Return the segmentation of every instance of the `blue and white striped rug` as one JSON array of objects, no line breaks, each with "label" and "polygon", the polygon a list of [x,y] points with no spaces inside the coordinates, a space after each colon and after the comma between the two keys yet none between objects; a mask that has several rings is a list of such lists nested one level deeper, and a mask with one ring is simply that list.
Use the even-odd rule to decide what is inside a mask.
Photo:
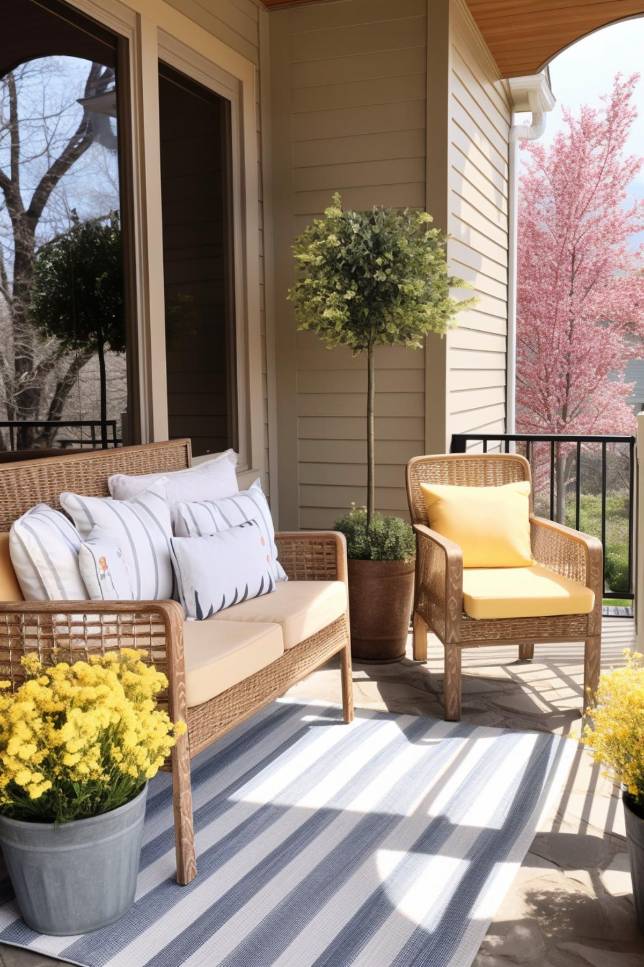
[{"label": "blue and white striped rug", "polygon": [[342,725],[338,708],[279,702],[267,708],[194,762],[193,783],[199,875],[187,888],[175,885],[170,777],[162,775],[151,784],[136,904],[116,925],[75,939],[35,935],[20,921],[5,880],[0,915],[0,940],[86,967],[216,967],[307,967],[394,967],[465,967],[471,963],[486,930],[530,844],[545,801],[562,787],[575,745],[545,733],[513,732],[411,716],[360,711],[352,726]]}]

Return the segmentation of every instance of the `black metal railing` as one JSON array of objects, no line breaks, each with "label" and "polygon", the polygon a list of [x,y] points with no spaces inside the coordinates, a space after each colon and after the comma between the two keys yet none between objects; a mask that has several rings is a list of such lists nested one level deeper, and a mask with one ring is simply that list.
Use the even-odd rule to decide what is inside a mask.
[{"label": "black metal railing", "polygon": [[0,422],[0,439],[4,437],[4,431],[8,431],[8,450],[13,451],[25,448],[20,445],[20,437],[27,434],[35,440],[36,436],[33,431],[43,432],[64,429],[80,431],[77,436],[63,437],[57,432],[51,436],[50,446],[58,448],[110,448],[120,446],[122,441],[117,435],[117,422],[113,420],[70,420],[54,421],[50,420],[36,421],[10,420]]},{"label": "black metal railing", "polygon": [[[626,435],[488,434],[467,433],[452,435],[451,453],[502,451],[522,453],[529,460],[532,469],[535,504],[540,515],[571,523],[577,529],[590,531],[600,538],[604,547],[604,599],[634,601],[635,469],[635,437]],[[609,527],[616,522],[625,530],[624,567],[618,583],[613,573]],[[582,497],[599,497],[599,520],[589,521],[582,507]],[[623,498],[623,512],[612,520],[607,512],[607,503],[610,496]],[[582,493],[584,455],[586,459],[589,480],[587,492]],[[570,514],[570,497],[574,491],[574,513]],[[570,472],[574,457],[574,477]],[[610,583],[621,585],[615,590]]]}]

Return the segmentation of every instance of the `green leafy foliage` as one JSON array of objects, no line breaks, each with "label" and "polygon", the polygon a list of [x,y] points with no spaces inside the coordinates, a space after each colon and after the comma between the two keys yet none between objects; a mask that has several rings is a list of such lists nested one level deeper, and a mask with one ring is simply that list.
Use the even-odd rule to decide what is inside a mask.
[{"label": "green leafy foliage", "polygon": [[626,545],[608,545],[605,550],[605,572],[606,582],[611,591],[618,593],[625,593],[629,591],[628,582],[628,551]]},{"label": "green leafy foliage", "polygon": [[[628,496],[623,493],[613,493],[606,496],[606,531],[608,538],[604,549],[606,584],[612,592],[623,593],[628,592]],[[580,498],[580,530],[601,539],[601,496],[597,494],[582,494]],[[566,522],[568,526],[575,527],[576,522],[574,502],[570,502],[566,508]]]},{"label": "green leafy foliage", "polygon": [[300,329],[315,331],[329,347],[344,345],[358,353],[376,345],[402,345],[419,348],[426,332],[442,333],[455,324],[455,313],[466,304],[450,297],[450,287],[465,287],[464,281],[448,275],[444,235],[432,225],[431,215],[423,211],[399,210],[376,207],[366,211],[343,210],[340,195],[336,193],[322,218],[314,220],[297,239],[293,248],[299,278],[288,294],[294,305]]},{"label": "green leafy foliage", "polygon": [[366,509],[353,506],[350,512],[336,522],[336,529],[345,535],[347,542],[348,559],[381,561],[392,560],[412,560],[415,555],[415,539],[411,526],[399,517],[386,517],[376,513],[368,523]]},{"label": "green leafy foliage", "polygon": [[118,353],[125,351],[125,338],[121,234],[118,214],[114,212],[105,220],[79,221],[77,217],[69,230],[41,247],[35,260],[30,312],[32,322],[44,335],[58,337],[64,349],[72,351],[100,344]]}]

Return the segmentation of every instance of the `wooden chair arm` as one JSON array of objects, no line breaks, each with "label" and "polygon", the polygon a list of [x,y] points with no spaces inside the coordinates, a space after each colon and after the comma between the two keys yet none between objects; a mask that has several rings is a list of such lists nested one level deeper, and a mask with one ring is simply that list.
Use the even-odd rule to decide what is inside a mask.
[{"label": "wooden chair arm", "polygon": [[160,699],[168,704],[171,717],[176,720],[186,718],[183,636],[184,613],[177,601],[84,601],[0,602],[0,678],[9,680],[14,687],[25,678],[20,658],[27,653],[38,653],[45,662],[66,660],[72,661],[126,647],[140,649],[145,660],[167,675],[169,682],[168,694]]},{"label": "wooden chair arm", "polygon": [[[537,562],[569,578],[594,589],[602,572],[603,555],[601,542],[596,538],[551,520],[537,517],[531,517],[532,552]],[[601,590],[601,580],[598,585]]]},{"label": "wooden chair arm", "polygon": [[289,578],[293,580],[340,580],[347,583],[347,561],[346,540],[343,534],[335,531],[303,531],[299,532],[278,532],[275,537],[280,561]]},{"label": "wooden chair arm", "polygon": [[570,579],[589,587],[595,593],[595,606],[592,619],[593,628],[598,634],[601,627],[602,601],[604,588],[603,565],[603,550],[601,541],[594,537],[575,530],[564,525],[544,518],[532,517],[531,522],[532,551],[536,561],[546,567]]},{"label": "wooden chair arm", "polygon": [[414,524],[417,546],[415,608],[444,642],[458,641],[463,604],[463,553],[459,545],[422,524]]}]

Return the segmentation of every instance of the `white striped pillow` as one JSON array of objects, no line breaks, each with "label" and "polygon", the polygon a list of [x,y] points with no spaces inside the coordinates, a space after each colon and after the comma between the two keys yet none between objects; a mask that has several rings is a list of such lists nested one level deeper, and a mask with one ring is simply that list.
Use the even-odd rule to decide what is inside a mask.
[{"label": "white striped pillow", "polygon": [[15,521],[10,530],[9,545],[12,564],[25,599],[36,601],[59,600],[87,600],[87,593],[79,570],[78,557],[81,541],[77,530],[64,514],[43,503],[34,507]]},{"label": "white striped pillow", "polygon": [[247,490],[226,498],[210,501],[179,502],[174,507],[175,536],[180,537],[194,537],[209,536],[250,521],[256,521],[266,542],[268,562],[274,581],[287,580],[287,576],[277,559],[277,551],[274,528],[270,510],[259,479]]},{"label": "white striped pillow", "polygon": [[125,562],[122,548],[114,539],[111,532],[99,527],[94,527],[87,540],[82,542],[79,552],[79,568],[89,596],[90,600],[134,600],[135,596],[130,575]]},{"label": "white striped pillow", "polygon": [[110,534],[115,543],[121,547],[126,567],[131,576],[135,600],[159,600],[171,598],[173,590],[173,575],[170,554],[170,540],[172,535],[169,506],[166,501],[165,481],[160,480],[143,493],[131,500],[121,501],[110,498],[90,497],[69,493],[60,494],[60,501],[63,508],[72,518],[82,538],[87,539],[94,527],[99,527]]}]

